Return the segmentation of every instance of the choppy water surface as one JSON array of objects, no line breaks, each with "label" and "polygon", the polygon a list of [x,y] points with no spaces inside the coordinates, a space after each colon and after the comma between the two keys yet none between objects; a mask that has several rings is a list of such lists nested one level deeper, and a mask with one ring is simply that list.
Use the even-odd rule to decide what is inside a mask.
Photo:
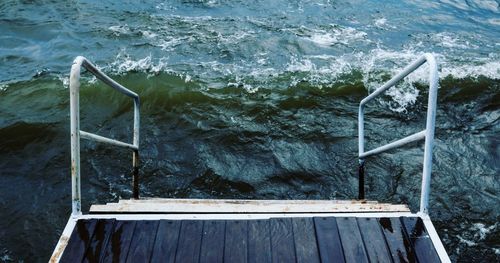
[{"label": "choppy water surface", "polygon": [[[355,198],[357,193],[357,107],[360,100],[423,52],[434,52],[440,65],[440,83],[431,200],[431,216],[453,261],[500,262],[500,123],[500,13],[498,1],[250,1],[93,1],[19,1],[5,0],[0,3],[0,245],[0,262],[45,262],[50,255],[70,213],[69,132],[69,106],[68,73],[74,56],[84,55],[121,83],[139,93],[142,100],[142,147],[141,192],[143,196],[194,198],[337,199]],[[426,67],[413,74],[370,106],[367,112],[367,147],[372,148],[424,128],[426,105]],[[367,161],[367,197],[379,201],[407,203],[416,211],[419,201],[423,147],[419,145],[373,157]],[[86,210],[91,203],[111,201],[130,197],[131,154],[123,149],[82,142],[83,203]],[[86,74],[81,91],[82,129],[123,140],[131,140],[132,103]]]}]

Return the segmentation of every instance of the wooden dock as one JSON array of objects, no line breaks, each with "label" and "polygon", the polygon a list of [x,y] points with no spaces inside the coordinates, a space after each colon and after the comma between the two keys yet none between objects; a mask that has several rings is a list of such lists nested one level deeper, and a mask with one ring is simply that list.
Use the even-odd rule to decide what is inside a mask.
[{"label": "wooden dock", "polygon": [[64,232],[51,260],[62,262],[449,262],[447,256],[430,220],[424,216],[411,213],[405,205],[380,204],[376,202],[324,200],[212,200],[190,199],[147,199],[143,200],[124,200],[104,205],[92,205],[89,215],[83,215],[70,221]]}]

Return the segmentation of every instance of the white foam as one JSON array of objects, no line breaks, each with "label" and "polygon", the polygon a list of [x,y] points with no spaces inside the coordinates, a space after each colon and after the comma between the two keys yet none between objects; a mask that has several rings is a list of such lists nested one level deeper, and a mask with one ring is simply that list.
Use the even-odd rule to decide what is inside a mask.
[{"label": "white foam", "polygon": [[58,75],[59,82],[60,81],[61,81],[63,85],[63,87],[67,89],[68,87],[69,89],[69,77],[66,75]]},{"label": "white foam", "polygon": [[[421,55],[412,50],[405,50],[401,52],[387,50],[380,48],[372,50],[369,54],[361,53],[357,53],[357,66],[361,69],[363,77],[363,82],[365,86],[371,92],[383,85],[389,78],[400,72],[403,68]],[[389,107],[392,111],[399,112],[404,112],[407,108],[415,103],[419,95],[418,89],[412,83],[419,82],[425,82],[427,78],[426,66],[424,65],[404,79],[394,87],[389,89],[385,94],[389,96],[392,101],[385,101],[378,99],[381,103]]]},{"label": "white foam", "polygon": [[257,87],[255,87],[249,84],[243,84],[243,88],[249,93],[255,93],[260,89]]},{"label": "white foam", "polygon": [[191,38],[187,37],[181,37],[179,38],[169,37],[165,39],[162,39],[164,38],[155,41],[151,44],[159,47],[163,50],[173,50],[173,48],[185,42]]},{"label": "white foam", "polygon": [[484,240],[487,236],[489,234],[498,227],[497,226],[498,223],[496,223],[488,227],[484,226],[486,225],[482,223],[475,223],[470,229],[470,230],[474,231],[478,231],[473,235],[480,240]]},{"label": "white foam", "polygon": [[364,38],[368,35],[365,32],[357,30],[351,27],[340,27],[332,24],[332,29],[328,30],[309,29],[305,28],[305,30],[310,30],[311,32],[309,36],[304,38],[318,45],[323,46],[331,46],[337,44],[342,44],[346,45],[353,42],[358,41],[370,41]]},{"label": "white foam", "polygon": [[110,64],[111,70],[120,73],[124,73],[132,71],[140,71],[157,74],[162,71],[167,71],[167,63],[168,57],[163,57],[159,59],[154,60],[151,54],[143,58],[135,60],[128,55],[125,50],[122,50],[117,56],[115,60]]},{"label": "white foam", "polygon": [[143,36],[148,39],[153,39],[157,37],[159,35],[155,33],[147,30],[142,30],[144,31],[140,31]]},{"label": "white foam", "polygon": [[497,1],[491,0],[468,0],[470,1],[462,0],[441,0],[442,3],[448,4],[460,9],[465,10],[475,9],[478,8],[488,10],[494,12],[498,12],[499,8],[499,4]]},{"label": "white foam", "polygon": [[[475,223],[468,229],[473,233],[467,234],[468,238],[465,238],[460,235],[457,235],[457,237],[461,243],[463,243],[470,247],[479,245],[478,244],[478,242],[485,240],[487,238],[488,234],[493,233],[491,232],[497,229],[498,223],[496,223],[488,227],[485,224],[481,223]],[[493,248],[496,254],[498,252]]]},{"label": "white foam", "polygon": [[[230,83],[222,84],[216,81],[209,84],[204,88],[218,88],[222,85],[242,87],[245,91],[253,93],[258,91],[260,87],[274,82],[280,75],[293,73],[287,83],[283,83],[283,86],[295,86],[300,82],[305,81],[320,88],[330,86],[347,74],[355,72],[361,72],[363,85],[371,92],[382,85],[391,77],[400,72],[403,68],[423,54],[421,50],[425,48],[416,43],[412,47],[399,51],[378,47],[366,52],[350,53],[338,56],[330,55],[313,55],[299,56],[293,55],[288,63],[282,66],[273,66],[266,52],[258,53],[248,60],[241,60],[230,63],[221,62],[217,60],[205,62],[197,62],[191,67],[201,67],[203,70],[197,70],[197,77],[203,79],[210,79],[222,77],[231,79]],[[455,57],[449,57],[443,54],[434,53],[439,65],[439,74],[441,79],[448,76],[459,79],[463,78],[484,76],[493,79],[500,79],[500,57],[496,54],[481,58],[467,58],[468,62],[461,61]],[[417,101],[420,95],[415,83],[426,85],[428,81],[428,65],[425,64],[405,78],[393,88],[388,90],[386,94],[390,99],[378,99],[381,103],[387,105],[389,109],[398,112],[403,112]],[[184,76],[186,82],[192,81],[190,76],[168,69],[168,57],[154,58],[150,55],[142,58],[133,58],[122,50],[110,66],[112,71],[120,73],[131,71],[142,71],[154,74],[164,71]],[[447,33],[437,34],[437,36],[443,38],[452,37]],[[454,39],[449,41],[459,46],[462,40]],[[235,38],[245,37],[244,34]]]},{"label": "white foam", "polygon": [[374,22],[375,27],[383,29],[391,29],[395,28],[394,26],[390,26],[387,22],[387,19],[384,17],[380,17],[382,18],[375,19]]},{"label": "white foam", "polygon": [[487,20],[490,24],[498,26],[500,26],[500,18],[492,18]]},{"label": "white foam", "polygon": [[287,71],[294,72],[311,72],[315,70],[316,68],[315,64],[313,64],[311,60],[307,59],[304,59],[300,60],[296,57],[292,57],[291,61],[288,65],[286,69]]},{"label": "white foam", "polygon": [[475,77],[484,76],[491,79],[496,79],[494,80],[500,79],[500,60],[489,61],[479,62],[479,60],[476,64],[470,65],[455,65],[451,63],[445,63],[441,67],[441,77],[450,76],[457,78],[466,78],[470,77],[475,78]]},{"label": "white foam", "polygon": [[470,247],[475,246],[478,244],[473,241],[469,240],[468,240],[464,238],[459,235],[457,235],[458,238],[460,242],[465,244]]},{"label": "white foam", "polygon": [[475,49],[479,48],[478,46],[470,43],[469,41],[461,39],[460,38],[457,34],[452,33],[448,32],[439,32],[441,33],[433,34],[431,36],[431,40],[435,41],[437,46],[441,46],[447,48],[473,49]]},{"label": "white foam", "polygon": [[108,29],[112,31],[114,35],[119,36],[122,34],[130,34],[130,27],[129,29],[128,25],[117,25],[115,26],[110,26]]},{"label": "white foam", "polygon": [[[421,56],[422,52],[411,49],[400,51],[392,51],[379,48],[373,50],[368,54],[362,52],[357,55],[358,59],[355,63],[355,67],[359,66],[362,70],[363,74],[363,81],[366,87],[371,91],[381,86],[384,82],[382,76],[388,73],[392,76],[398,73],[407,65],[416,59]],[[454,78],[473,78],[483,76],[492,79],[500,79],[500,59],[493,53],[489,58],[475,59],[475,62],[467,62],[455,61],[443,54],[434,54],[439,66],[439,72],[440,78],[451,76]],[[390,90],[386,93],[401,107],[391,107],[392,110],[399,111],[403,111],[408,106],[413,105],[418,96],[418,90],[413,85],[413,83],[419,83],[424,84],[428,83],[428,66],[425,64],[405,78],[398,88],[404,91],[403,93],[394,90]]]},{"label": "white foam", "polygon": [[[307,75],[301,79],[293,77],[289,86],[295,86],[300,81],[306,81],[321,88],[326,85],[331,85],[339,77],[344,74],[352,72],[351,64],[344,57],[324,56],[326,57],[306,56],[302,58],[292,57],[290,63],[287,64],[285,71],[288,72],[292,72],[307,73]],[[321,60],[323,65],[318,67],[314,61],[318,59]],[[327,61],[327,65],[323,63]]]},{"label": "white foam", "polygon": [[462,0],[441,0],[440,2],[451,5],[457,8],[464,10],[468,10],[470,9],[466,1]]},{"label": "white foam", "polygon": [[7,90],[9,85],[7,84],[0,84],[0,92],[3,92]]},{"label": "white foam", "polygon": [[230,34],[224,35],[219,32],[217,33],[217,37],[219,42],[225,44],[237,44],[241,42],[244,39],[251,37],[255,32],[253,31],[236,31],[238,32],[233,32]]},{"label": "white foam", "polygon": [[472,0],[472,3],[477,7],[491,11],[496,12],[500,11],[499,10],[499,4],[497,1],[491,0]]},{"label": "white foam", "polygon": [[338,37],[330,33],[314,33],[310,38],[309,36],[309,40],[319,45],[325,46],[329,46],[335,44],[339,42]]}]

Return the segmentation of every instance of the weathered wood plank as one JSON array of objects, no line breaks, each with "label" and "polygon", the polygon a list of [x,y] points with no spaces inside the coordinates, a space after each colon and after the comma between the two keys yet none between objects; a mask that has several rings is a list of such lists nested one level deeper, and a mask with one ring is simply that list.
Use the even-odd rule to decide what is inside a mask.
[{"label": "weathered wood plank", "polygon": [[269,220],[249,220],[248,225],[248,259],[249,263],[268,263],[272,262],[271,247],[270,229],[270,225]]},{"label": "weathered wood plank", "polygon": [[96,226],[92,240],[90,245],[87,249],[85,256],[82,262],[99,262],[104,258],[105,254],[105,249],[110,239],[113,232],[115,221],[114,219],[99,219]]},{"label": "weathered wood plank", "polygon": [[224,262],[238,262],[247,263],[247,248],[248,246],[247,241],[248,237],[247,235],[248,231],[247,220],[230,220],[226,222],[225,240],[224,257]]},{"label": "weathered wood plank", "polygon": [[360,232],[357,223],[356,218],[350,217],[346,217],[342,218],[337,218],[337,224],[345,258],[346,262],[354,262],[358,263],[365,262],[369,262],[368,258]]},{"label": "weathered wood plank", "polygon": [[122,200],[117,203],[109,203],[105,205],[95,205],[91,206],[90,213],[161,213],[165,212],[172,213],[318,213],[341,212],[409,212],[408,206],[404,205],[381,204],[374,202],[346,201],[332,200],[220,200],[181,199],[153,199],[149,200]]},{"label": "weathered wood plank", "polygon": [[183,220],[181,224],[180,234],[177,249],[175,262],[186,262],[184,263],[198,262],[200,253],[201,241],[203,226],[203,221],[199,220]]},{"label": "weathered wood plank", "polygon": [[344,255],[337,225],[337,221],[335,217],[314,217],[314,222],[319,251],[322,263],[341,263],[345,262]]},{"label": "weathered wood plank", "polygon": [[440,262],[439,256],[421,218],[413,216],[406,217],[374,218],[359,217],[353,218],[320,217],[314,218],[276,218],[257,220],[233,220],[229,221],[215,220],[139,220],[127,221],[111,219],[82,219],[77,221],[74,226],[62,255],[61,262],[135,262],[139,261],[164,262],[223,262],[367,262]]},{"label": "weathered wood plank", "polygon": [[83,258],[87,249],[90,245],[92,237],[94,233],[98,220],[96,219],[91,219],[89,220],[78,220],[70,238],[70,241],[65,249],[61,258],[59,262],[73,262],[77,261],[80,262]]},{"label": "weathered wood plank", "polygon": [[206,220],[203,225],[202,240],[200,256],[200,263],[223,262],[224,256],[224,246],[226,222],[222,220]]},{"label": "weathered wood plank", "polygon": [[382,230],[391,254],[391,256],[394,262],[417,262],[412,248],[409,241],[406,237],[405,230],[400,221],[399,218],[381,218],[378,220]]},{"label": "weathered wood plank", "polygon": [[243,199],[188,199],[166,198],[142,198],[140,199],[122,199],[117,203],[135,203],[139,202],[146,203],[152,202],[156,203],[161,202],[170,203],[188,204],[192,203],[205,204],[236,204],[240,205],[251,204],[259,204],[257,205],[266,204],[318,204],[318,205],[335,203],[340,204],[377,204],[379,201],[367,200],[303,200],[279,200],[275,199],[267,200]]},{"label": "weathered wood plank", "polygon": [[431,239],[426,230],[423,222],[421,218],[417,217],[401,217],[400,219],[404,226],[408,237],[413,248],[418,262],[430,262],[428,263],[437,262],[441,262],[439,257],[435,249]]},{"label": "weathered wood plank", "polygon": [[181,223],[181,220],[160,220],[158,228],[151,258],[151,263],[168,262],[174,262],[175,260],[176,250],[178,242]]},{"label": "weathered wood plank", "polygon": [[293,234],[292,223],[290,218],[272,218],[270,220],[271,242],[272,262],[296,262]]},{"label": "weathered wood plank", "polygon": [[312,218],[293,218],[292,221],[293,232],[295,247],[295,251],[298,263],[307,262],[315,263],[316,262],[320,263],[320,258],[318,249],[317,244],[314,223]]},{"label": "weathered wood plank", "polygon": [[143,262],[148,262],[150,259],[156,236],[159,223],[159,220],[143,220],[137,222],[134,233],[134,237],[131,241],[126,263]]},{"label": "weathered wood plank", "polygon": [[111,238],[106,247],[102,263],[103,262],[125,262],[127,257],[131,241],[134,234],[135,226],[138,221],[123,221],[117,220],[113,229],[111,236]]},{"label": "weathered wood plank", "polygon": [[383,234],[379,224],[376,218],[357,218],[358,224],[364,243],[367,254],[370,262],[391,262],[391,255],[389,251]]}]

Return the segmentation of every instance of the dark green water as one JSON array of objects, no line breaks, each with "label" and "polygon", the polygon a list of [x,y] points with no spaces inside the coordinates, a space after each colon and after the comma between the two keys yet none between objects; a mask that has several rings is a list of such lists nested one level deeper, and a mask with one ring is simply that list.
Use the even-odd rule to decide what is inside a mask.
[{"label": "dark green water", "polygon": [[[359,101],[423,52],[433,52],[439,61],[440,81],[430,207],[433,221],[453,262],[499,262],[500,256],[500,14],[498,1],[270,1],[56,1],[21,1],[3,0],[0,7],[0,262],[47,262],[70,213],[69,108],[68,74],[74,56],[84,55],[119,82],[140,94],[142,102],[141,148],[141,196],[193,198],[318,199],[351,199],[357,196],[357,109]],[[367,147],[372,148],[423,129],[427,102],[426,69],[422,68],[367,108]],[[423,150],[422,144],[373,157],[367,161],[367,198],[375,200],[408,204],[415,211],[419,204]],[[116,201],[131,196],[130,180],[131,154],[125,150],[82,141],[82,198],[85,212],[91,203]],[[131,141],[132,103],[84,73],[81,95],[81,125],[84,130],[126,141]]]}]

